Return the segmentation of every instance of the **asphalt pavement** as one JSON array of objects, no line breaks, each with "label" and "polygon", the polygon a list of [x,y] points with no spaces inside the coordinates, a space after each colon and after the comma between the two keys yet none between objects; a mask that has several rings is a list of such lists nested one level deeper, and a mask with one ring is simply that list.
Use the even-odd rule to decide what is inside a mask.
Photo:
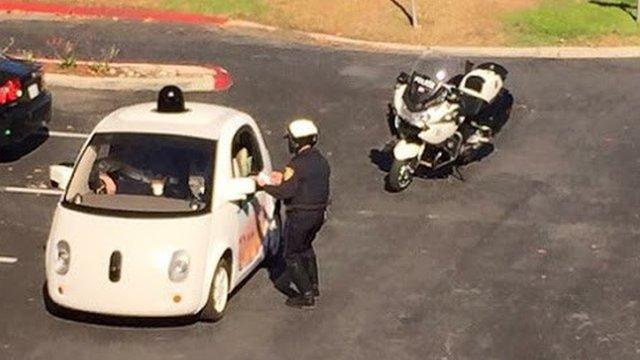
[{"label": "asphalt pavement", "polygon": [[[280,139],[285,123],[299,116],[316,119],[321,131],[320,146],[333,166],[333,200],[329,221],[316,242],[320,265],[322,298],[314,311],[295,311],[283,306],[284,298],[272,287],[265,270],[258,271],[232,299],[227,317],[218,324],[193,323],[135,327],[98,324],[54,317],[45,311],[40,291],[44,280],[43,246],[47,237],[56,197],[0,193],[0,256],[18,257],[17,264],[0,263],[0,359],[10,359],[464,359],[638,359],[640,355],[640,244],[640,150],[636,142],[640,135],[637,118],[639,61],[635,60],[538,60],[516,59],[501,62],[511,71],[507,84],[516,99],[512,115],[496,139],[496,150],[485,158],[462,169],[465,182],[449,177],[416,180],[406,192],[394,195],[383,190],[385,158],[380,152],[389,137],[385,116],[396,74],[413,67],[428,73],[445,66],[451,74],[462,69],[463,59],[369,53],[286,43],[275,38],[213,28],[114,22],[38,22],[9,19],[0,22],[0,38],[16,37],[16,47],[46,50],[46,40],[54,35],[87,43],[80,53],[117,43],[125,60],[218,64],[230,71],[236,84],[227,92],[187,94],[187,99],[228,105],[253,115],[259,121],[277,165],[286,162],[286,144]],[[156,98],[154,93],[92,91],[52,88],[55,99],[52,132],[88,133],[101,118],[119,107]],[[73,159],[83,140],[51,136],[0,164],[0,186],[41,187],[47,185],[47,165]]]}]

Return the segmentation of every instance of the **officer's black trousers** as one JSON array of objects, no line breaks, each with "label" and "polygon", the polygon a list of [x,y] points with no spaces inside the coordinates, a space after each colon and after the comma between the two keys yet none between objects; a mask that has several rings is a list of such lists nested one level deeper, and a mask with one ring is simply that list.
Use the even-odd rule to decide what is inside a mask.
[{"label": "officer's black trousers", "polygon": [[284,229],[285,253],[284,251],[288,274],[300,293],[304,295],[310,294],[314,286],[318,287],[318,275],[316,258],[312,243],[324,222],[324,211],[292,211],[287,213],[287,218]]}]

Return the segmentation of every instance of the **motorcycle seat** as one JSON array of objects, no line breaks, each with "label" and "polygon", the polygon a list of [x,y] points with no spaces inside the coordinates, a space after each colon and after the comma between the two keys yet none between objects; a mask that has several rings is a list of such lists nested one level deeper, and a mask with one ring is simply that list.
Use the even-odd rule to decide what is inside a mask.
[{"label": "motorcycle seat", "polygon": [[460,114],[466,117],[472,117],[478,115],[481,111],[483,107],[488,104],[484,100],[474,96],[464,93],[462,93],[457,96],[459,96]]}]

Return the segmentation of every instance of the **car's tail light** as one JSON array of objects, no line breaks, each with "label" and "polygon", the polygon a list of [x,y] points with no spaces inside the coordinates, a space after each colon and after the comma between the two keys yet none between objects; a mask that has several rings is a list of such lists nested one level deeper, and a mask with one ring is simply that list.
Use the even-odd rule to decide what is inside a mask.
[{"label": "car's tail light", "polygon": [[42,91],[46,89],[46,85],[47,85],[45,81],[45,77],[44,77],[42,72],[40,72],[38,73],[38,77],[40,80],[40,90]]},{"label": "car's tail light", "polygon": [[11,103],[22,97],[23,92],[22,91],[22,85],[19,79],[14,78],[8,80],[0,86],[0,105],[4,105],[8,103]]}]

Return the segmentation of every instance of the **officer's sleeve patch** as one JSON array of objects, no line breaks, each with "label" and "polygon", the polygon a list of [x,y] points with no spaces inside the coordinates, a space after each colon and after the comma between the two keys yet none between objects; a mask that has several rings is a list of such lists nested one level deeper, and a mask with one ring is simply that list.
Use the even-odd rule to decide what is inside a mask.
[{"label": "officer's sleeve patch", "polygon": [[286,181],[290,180],[294,175],[295,172],[294,171],[291,167],[287,167],[284,169],[283,176],[283,180]]}]

